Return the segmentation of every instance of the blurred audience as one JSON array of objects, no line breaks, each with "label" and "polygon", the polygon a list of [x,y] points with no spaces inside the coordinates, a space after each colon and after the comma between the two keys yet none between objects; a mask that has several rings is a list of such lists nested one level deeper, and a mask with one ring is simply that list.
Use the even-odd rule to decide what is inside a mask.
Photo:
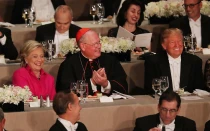
[{"label": "blurred audience", "polygon": [[24,23],[24,19],[22,17],[22,13],[23,9],[31,7],[35,7],[36,15],[36,20],[39,21],[48,21],[52,19],[56,8],[60,5],[65,5],[65,1],[63,0],[15,0],[15,1],[12,13],[11,23],[16,24],[20,24]]},{"label": "blurred audience", "polygon": [[42,45],[42,44],[32,40],[30,40],[26,42],[23,47],[20,51],[21,63],[21,68],[20,68],[14,72],[13,76],[12,81],[15,86],[19,86],[21,87],[28,86],[32,93],[32,95],[37,96],[40,98],[41,95],[45,100],[48,95],[49,95],[50,99],[52,100],[55,94],[55,88],[54,77],[45,72],[42,68],[44,63],[45,58],[44,57],[44,49]]},{"label": "blurred audience", "polygon": [[192,35],[196,37],[196,43],[198,48],[202,47],[203,48],[207,48],[210,43],[210,36],[209,38],[210,30],[210,18],[207,16],[200,13],[200,11],[202,7],[202,1],[200,0],[184,0],[184,4],[183,5],[185,9],[185,11],[187,15],[171,22],[169,25],[170,28],[178,28],[182,30],[183,31],[183,35],[186,36]]},{"label": "blurred audience", "polygon": [[71,38],[75,38],[76,36],[77,31],[81,28],[73,24],[71,24],[73,18],[73,14],[72,10],[69,6],[65,5],[61,5],[56,9],[54,17],[55,19],[55,23],[51,23],[51,24],[44,25],[37,27],[36,32],[36,36],[35,40],[41,42],[49,40],[53,40],[56,45],[56,52],[55,56],[59,54],[59,45],[63,40]]},{"label": "blurred audience", "polygon": [[0,54],[1,54],[5,55],[5,59],[6,58],[13,60],[17,58],[18,54],[17,50],[13,43],[11,35],[11,30],[9,29],[0,27]]},{"label": "blurred audience", "polygon": [[122,5],[122,6],[119,11],[119,13],[116,20],[117,20],[117,23],[118,27],[110,29],[108,33],[108,36],[111,37],[116,37],[118,32],[119,26],[121,26],[127,30],[135,35],[145,33],[149,33],[149,31],[143,29],[138,27],[142,22],[144,19],[144,15],[145,7],[143,3],[138,0],[126,0]]},{"label": "blurred audience", "polygon": [[61,91],[56,94],[53,101],[53,108],[55,112],[58,116],[58,119],[57,119],[55,124],[48,130],[51,131],[87,131],[87,130],[86,126],[82,123],[81,122],[77,122],[80,118],[80,110],[82,109],[80,105],[79,100],[76,94],[75,94],[71,92],[66,91]]}]

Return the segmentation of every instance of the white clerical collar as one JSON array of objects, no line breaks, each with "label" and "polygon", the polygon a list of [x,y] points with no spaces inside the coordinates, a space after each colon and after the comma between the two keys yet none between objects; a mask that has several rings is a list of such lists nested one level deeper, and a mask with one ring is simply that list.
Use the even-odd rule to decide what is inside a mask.
[{"label": "white clerical collar", "polygon": [[83,56],[84,57],[90,61],[93,61],[93,59],[90,59],[87,57],[81,52],[81,53]]},{"label": "white clerical collar", "polygon": [[73,124],[69,121],[59,117],[58,120],[62,123],[64,127],[68,130],[70,129],[70,131],[72,130],[72,127],[75,131],[78,126],[78,123],[74,124]]},{"label": "white clerical collar", "polygon": [[194,23],[196,25],[201,25],[201,14],[198,19],[195,21],[191,18],[189,18],[189,22]]},{"label": "white clerical collar", "polygon": [[175,62],[175,61],[179,63],[181,62],[181,54],[179,57],[175,58],[171,57],[167,52],[169,62]]},{"label": "white clerical collar", "polygon": [[65,31],[67,32],[61,33],[60,33],[56,30],[55,34],[58,35],[62,35],[69,36],[69,30]]}]

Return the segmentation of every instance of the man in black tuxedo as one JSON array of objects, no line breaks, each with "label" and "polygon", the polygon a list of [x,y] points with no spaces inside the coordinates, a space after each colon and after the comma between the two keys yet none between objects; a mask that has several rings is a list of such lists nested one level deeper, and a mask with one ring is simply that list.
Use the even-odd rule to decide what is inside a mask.
[{"label": "man in black tuxedo", "polygon": [[36,36],[35,40],[41,42],[49,40],[53,40],[56,45],[56,54],[60,53],[59,52],[59,45],[63,40],[71,38],[75,38],[76,36],[76,34],[80,28],[80,27],[77,26],[73,24],[71,24],[71,22],[73,18],[73,14],[72,10],[69,6],[65,5],[61,5],[56,9],[54,17],[55,19],[55,23],[53,23],[37,27],[36,32]]},{"label": "man in black tuxedo", "polygon": [[56,90],[57,91],[69,89],[70,83],[73,82],[77,82],[77,80],[85,80],[88,84],[88,89],[89,95],[95,95],[99,92],[110,95],[115,90],[119,92],[127,94],[128,89],[126,79],[126,74],[118,60],[116,58],[104,53],[101,53],[101,45],[100,40],[98,34],[94,31],[87,28],[83,28],[78,31],[78,32],[76,36],[77,43],[79,48],[80,48],[80,52],[74,54],[70,57],[67,57],[63,63],[60,66],[57,77]]},{"label": "man in black tuxedo", "polygon": [[210,131],[210,120],[205,123],[205,127],[204,131]]},{"label": "man in black tuxedo", "polygon": [[57,93],[54,98],[53,103],[53,108],[56,113],[57,114],[59,118],[57,119],[55,124],[51,127],[49,131],[87,131],[87,130],[86,126],[82,123],[80,122],[76,122],[78,121],[80,117],[80,113],[81,107],[77,95],[73,93],[68,91],[62,91]]},{"label": "man in black tuxedo", "polygon": [[5,58],[9,58],[9,59],[13,60],[17,58],[18,54],[17,50],[13,43],[11,36],[11,30],[9,29],[0,27],[0,54],[6,55],[5,56]]},{"label": "man in black tuxedo", "polygon": [[[22,12],[24,8],[28,8],[32,6],[32,1],[34,0],[15,0],[15,1],[12,13],[11,23],[16,24],[22,24],[24,23],[24,19],[22,17]],[[51,2],[53,6],[54,10],[55,9],[59,6],[61,5],[65,5],[65,0],[51,0]]]},{"label": "man in black tuxedo", "polygon": [[134,131],[196,131],[196,125],[194,121],[185,117],[176,115],[178,114],[180,110],[181,100],[180,96],[176,93],[172,91],[165,91],[160,97],[158,105],[158,114],[150,115],[138,118],[136,120]]},{"label": "man in black tuxedo", "polygon": [[149,95],[155,92],[152,89],[152,80],[155,78],[160,78],[160,76],[168,76],[169,84],[169,88],[168,90],[178,91],[180,87],[185,89],[184,90],[189,92],[193,92],[194,89],[204,89],[204,83],[202,71],[202,60],[198,57],[195,55],[190,54],[186,53],[183,52],[183,40],[182,31],[176,28],[169,28],[164,31],[162,35],[161,42],[163,47],[165,51],[162,53],[150,56],[148,56],[145,60],[145,89]]},{"label": "man in black tuxedo", "polygon": [[197,47],[207,48],[210,43],[210,36],[209,38],[210,30],[210,19],[208,16],[200,14],[200,10],[202,6],[202,4],[201,0],[184,0],[184,5],[185,11],[187,15],[171,22],[169,25],[170,28],[178,28],[182,30],[184,36],[188,36],[192,34],[196,37],[197,41]]}]

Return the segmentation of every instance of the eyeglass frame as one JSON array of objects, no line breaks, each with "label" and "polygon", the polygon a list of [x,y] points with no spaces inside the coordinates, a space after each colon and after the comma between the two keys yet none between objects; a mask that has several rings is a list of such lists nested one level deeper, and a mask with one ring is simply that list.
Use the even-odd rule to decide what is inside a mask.
[{"label": "eyeglass frame", "polygon": [[182,7],[186,9],[187,7],[191,8],[191,9],[195,7],[195,5],[197,5],[201,3],[201,0],[200,1],[194,4],[188,4],[190,5],[185,4],[181,5],[184,6]]},{"label": "eyeglass frame", "polygon": [[101,42],[98,42],[93,44],[85,43],[83,44],[85,44],[96,47],[98,47],[99,44],[101,47]]},{"label": "eyeglass frame", "polygon": [[177,112],[179,110],[177,109],[169,109],[162,107],[159,109],[164,113],[170,112],[168,113],[173,114]]}]

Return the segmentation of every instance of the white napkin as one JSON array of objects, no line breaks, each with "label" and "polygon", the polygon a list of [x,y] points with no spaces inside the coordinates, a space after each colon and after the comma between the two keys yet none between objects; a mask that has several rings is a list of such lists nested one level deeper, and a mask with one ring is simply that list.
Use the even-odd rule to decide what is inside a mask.
[{"label": "white napkin", "polygon": [[206,48],[203,48],[202,51],[204,55],[210,54],[210,49]]},{"label": "white napkin", "polygon": [[6,22],[0,22],[0,26],[1,25],[8,27],[14,27],[16,25]]},{"label": "white napkin", "polygon": [[112,97],[114,100],[119,99],[127,99],[127,98],[121,95],[114,93],[109,97]]},{"label": "white napkin", "polygon": [[124,94],[119,92],[115,90],[112,90],[117,94],[127,98],[128,99],[135,99],[135,98],[129,95]]},{"label": "white napkin", "polygon": [[205,96],[210,95],[210,93],[206,91],[199,89],[195,89],[193,93],[199,96]]}]

